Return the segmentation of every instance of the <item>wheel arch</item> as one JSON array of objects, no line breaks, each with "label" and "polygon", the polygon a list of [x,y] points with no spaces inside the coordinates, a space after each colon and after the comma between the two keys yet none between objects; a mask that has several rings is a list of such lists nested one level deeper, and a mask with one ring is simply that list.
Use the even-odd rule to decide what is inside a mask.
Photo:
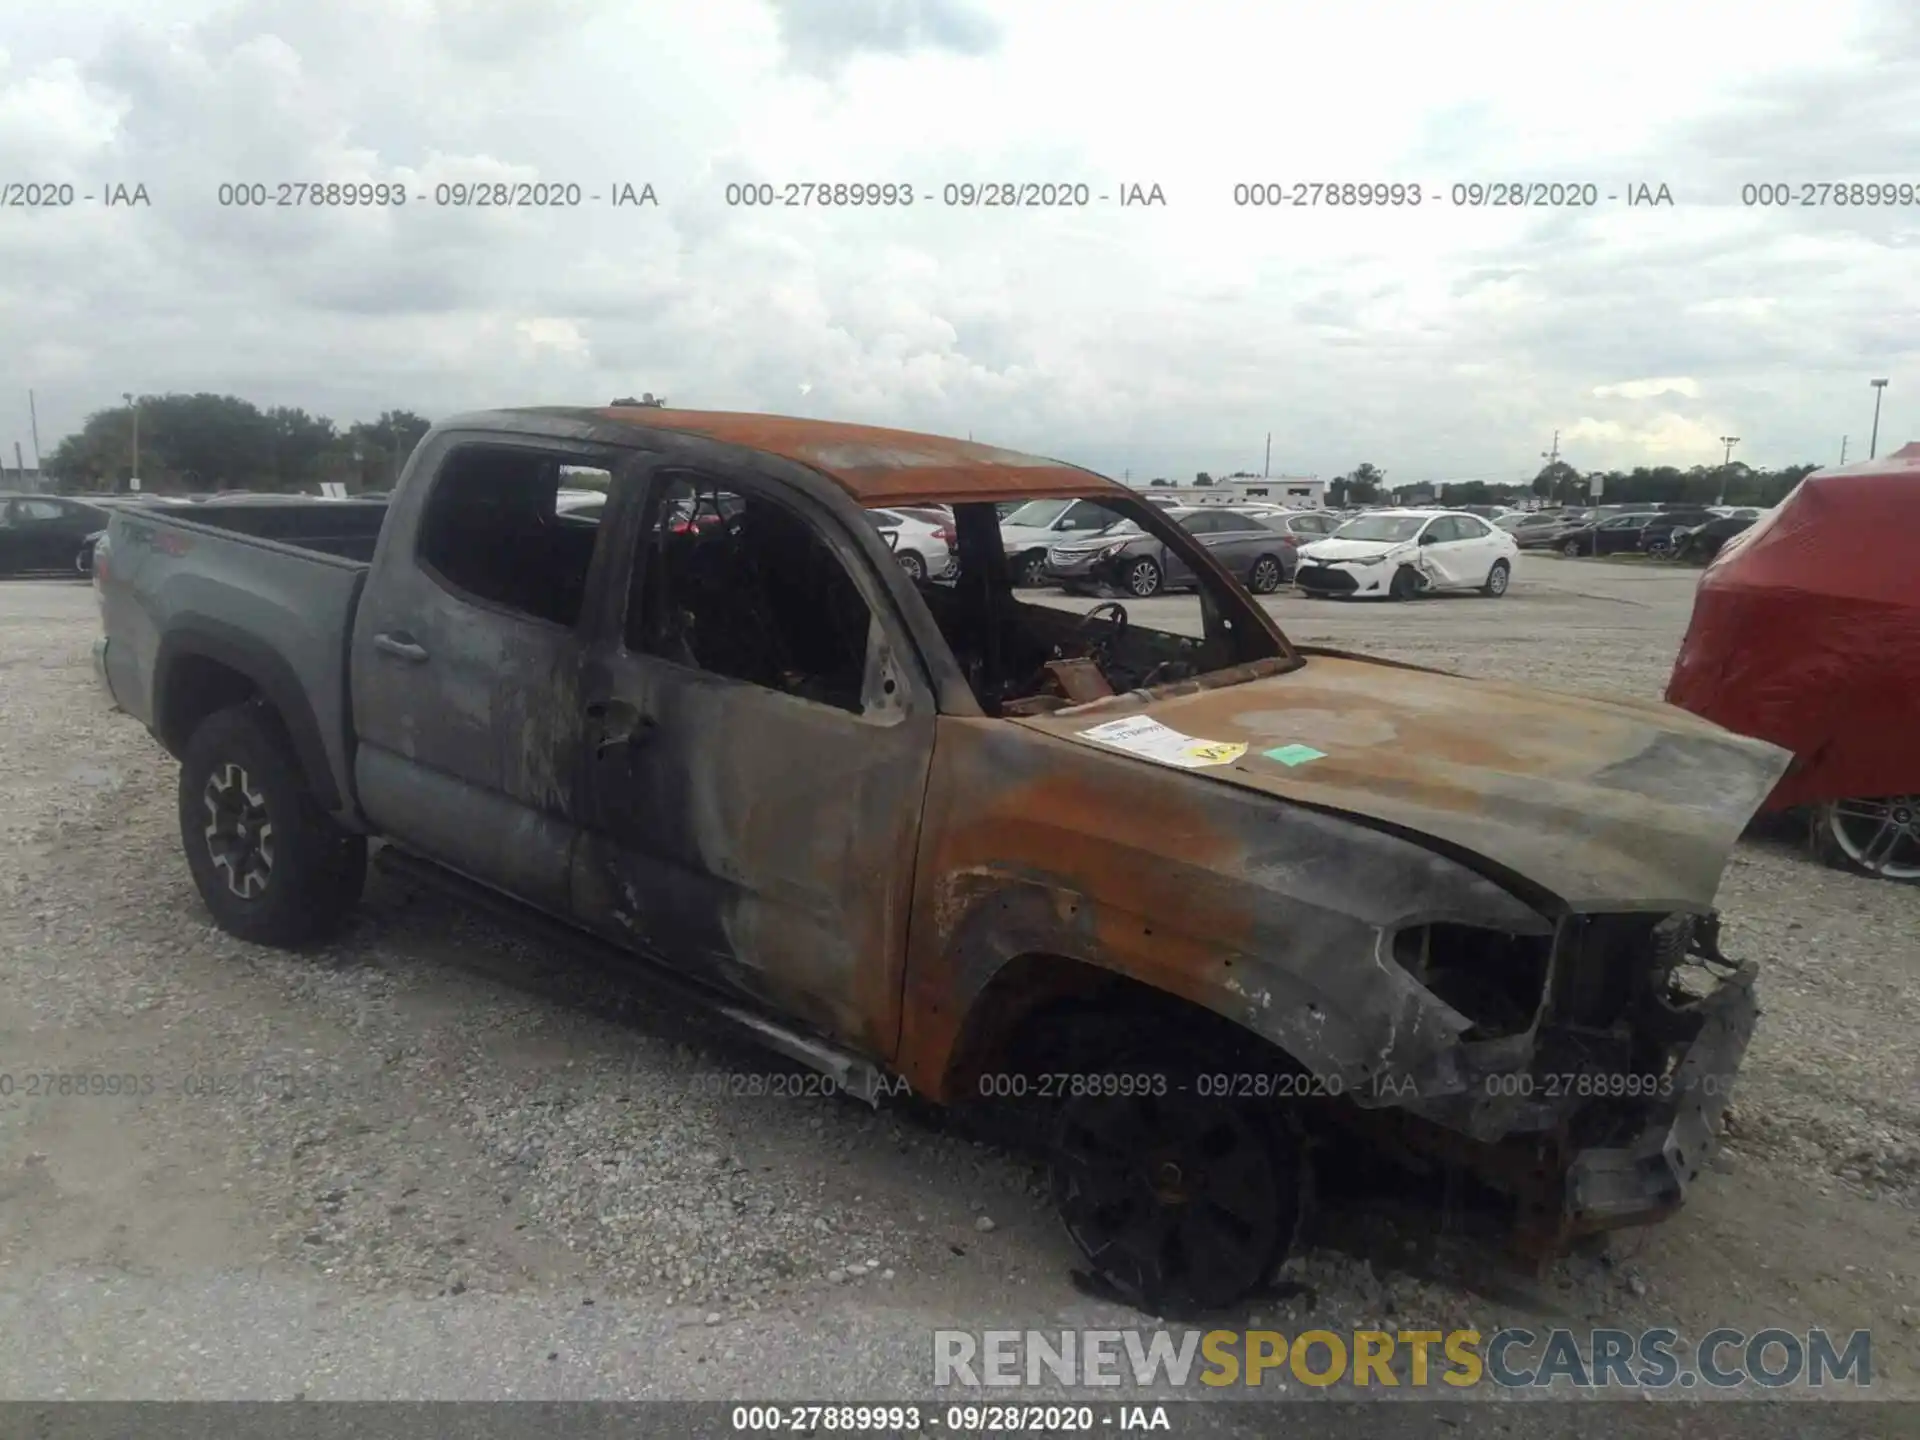
[{"label": "wheel arch", "polygon": [[342,802],[326,753],[319,726],[299,679],[288,662],[257,637],[210,617],[196,617],[169,630],[162,638],[154,662],[152,731],[171,755],[179,759],[196,727],[215,711],[258,700],[284,730],[304,780],[315,800],[327,811],[338,810]]},{"label": "wheel arch", "polygon": [[[1271,995],[1283,981],[1263,967],[1239,977],[1253,962],[1223,954],[1206,941],[1156,931],[1151,923],[1107,913],[1095,925],[1096,904],[1067,889],[1009,876],[983,887],[931,973],[909,974],[911,1027],[899,1066],[915,1089],[944,1104],[975,1094],[979,1077],[1020,1059],[1020,1047],[1036,1022],[1078,1009],[1103,1011],[1118,1007],[1192,1022],[1261,1046],[1303,1072],[1328,1074],[1347,1070],[1333,1027],[1319,1027],[1330,1043],[1322,1049],[1284,1044],[1277,1034],[1249,1022],[1256,1007],[1248,992],[1257,985]],[[1302,997],[1295,1014],[1306,1015],[1315,1002]]]}]

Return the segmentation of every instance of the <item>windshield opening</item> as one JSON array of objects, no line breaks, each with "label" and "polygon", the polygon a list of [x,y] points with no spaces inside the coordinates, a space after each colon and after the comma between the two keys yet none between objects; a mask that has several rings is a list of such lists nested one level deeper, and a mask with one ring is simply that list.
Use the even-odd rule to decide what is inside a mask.
[{"label": "windshield opening", "polygon": [[1359,517],[1346,523],[1334,532],[1334,538],[1352,540],[1394,542],[1411,540],[1417,536],[1426,523],[1426,516],[1392,516],[1376,515]]},{"label": "windshield opening", "polygon": [[[1048,496],[1014,506],[954,496],[950,521],[889,527],[881,542],[908,577],[982,711],[991,716],[1038,715],[1144,689],[1191,682],[1234,683],[1304,663],[1246,587],[1267,549],[1255,538],[1272,532],[1252,530],[1204,547],[1172,517],[1135,497],[1101,494],[1079,498]],[[1270,564],[1258,573],[1263,593],[1273,588]]]}]

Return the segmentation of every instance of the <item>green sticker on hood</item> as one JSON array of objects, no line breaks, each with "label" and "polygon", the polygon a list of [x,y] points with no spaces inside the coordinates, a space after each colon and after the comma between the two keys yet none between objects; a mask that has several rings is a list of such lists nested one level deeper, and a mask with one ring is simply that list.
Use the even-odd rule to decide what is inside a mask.
[{"label": "green sticker on hood", "polygon": [[1325,757],[1324,752],[1302,744],[1291,744],[1262,751],[1264,757],[1291,767]]}]

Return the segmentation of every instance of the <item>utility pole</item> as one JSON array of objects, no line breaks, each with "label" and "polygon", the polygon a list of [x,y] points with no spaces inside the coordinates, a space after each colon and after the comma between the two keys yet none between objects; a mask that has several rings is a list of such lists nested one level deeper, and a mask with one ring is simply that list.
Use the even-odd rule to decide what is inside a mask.
[{"label": "utility pole", "polygon": [[43,468],[38,438],[37,421],[34,392],[29,389],[29,402],[31,434],[37,469]]},{"label": "utility pole", "polygon": [[1881,401],[1888,379],[1871,379],[1870,384],[1875,390],[1875,399],[1873,425],[1870,441],[1870,460],[1877,456],[1877,432]]},{"label": "utility pole", "polygon": [[1725,505],[1727,482],[1729,477],[1731,449],[1739,442],[1740,437],[1730,436],[1719,437],[1725,448],[1719,493],[1717,504]]},{"label": "utility pole", "polygon": [[[24,461],[20,442],[16,439],[14,443],[14,449],[17,469],[22,490],[26,490]],[[38,484],[33,488],[38,489]]]},{"label": "utility pole", "polygon": [[1848,440],[1849,436],[1843,435],[1838,465],[1844,466],[1846,462],[1846,455]]},{"label": "utility pole", "polygon": [[1266,441],[1266,452],[1263,464],[1263,478],[1268,478],[1270,474],[1271,450],[1271,432],[1267,432]]},{"label": "utility pole", "polygon": [[139,487],[139,451],[138,436],[139,414],[136,400],[132,392],[123,392],[123,397],[130,408],[132,421],[131,472],[130,490],[137,491]]},{"label": "utility pole", "polygon": [[[1541,452],[1541,458],[1547,460],[1549,467],[1557,465],[1559,457],[1558,452],[1558,433],[1557,428],[1553,433],[1552,445],[1549,452]],[[1549,495],[1545,498],[1550,501],[1554,498],[1550,488]]]}]

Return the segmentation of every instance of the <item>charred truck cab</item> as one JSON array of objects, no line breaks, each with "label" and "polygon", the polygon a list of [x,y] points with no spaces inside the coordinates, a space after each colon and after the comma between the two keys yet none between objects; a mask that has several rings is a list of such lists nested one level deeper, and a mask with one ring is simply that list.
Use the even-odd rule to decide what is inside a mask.
[{"label": "charred truck cab", "polygon": [[[337,923],[357,892],[370,836],[389,865],[643,968],[868,1097],[897,1080],[939,1105],[1005,1099],[1043,1125],[1066,1231],[1110,1287],[1156,1312],[1225,1304],[1263,1282],[1292,1244],[1322,1123],[1479,1178],[1513,1200],[1527,1250],[1549,1255],[1583,1232],[1657,1219],[1677,1206],[1707,1157],[1756,1013],[1753,970],[1720,955],[1713,899],[1729,850],[1787,757],[1664,705],[1565,695],[1295,645],[1205,547],[1134,492],[1071,465],[967,442],[807,419],[643,408],[497,411],[444,422],[415,451],[371,549],[307,538],[290,512],[270,539],[208,517],[146,516],[140,545],[119,517],[102,597],[112,694],[181,758],[182,839],[199,890],[223,927],[264,943],[299,944]],[[1111,601],[1082,611],[1016,591],[998,507],[1030,499],[1087,500],[1156,537],[1194,576],[1193,622],[1164,630]],[[884,506],[951,520],[955,565],[940,579],[902,569],[865,513]],[[557,495],[597,471],[605,509],[564,509]]]}]

